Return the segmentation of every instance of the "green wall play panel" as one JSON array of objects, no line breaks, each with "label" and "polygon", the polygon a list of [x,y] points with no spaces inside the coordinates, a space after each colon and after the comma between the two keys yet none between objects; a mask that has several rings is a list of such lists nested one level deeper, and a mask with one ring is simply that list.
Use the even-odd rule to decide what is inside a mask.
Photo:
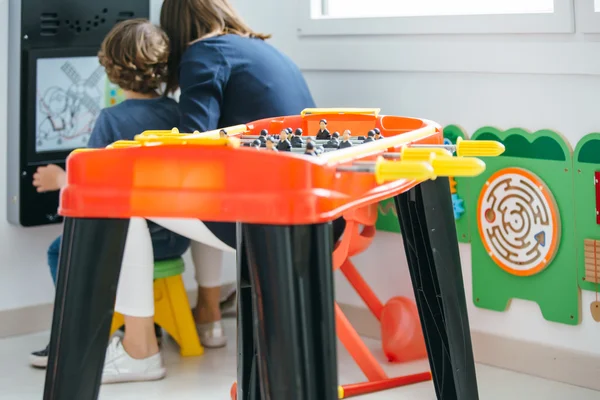
[{"label": "green wall play panel", "polygon": [[557,133],[547,130],[530,133],[521,129],[500,130],[486,126],[478,130],[473,136],[473,140],[497,140],[505,144],[506,150],[502,157],[482,158],[488,166],[483,174],[470,180],[466,202],[470,225],[473,283],[473,299],[476,306],[497,311],[505,311],[514,297],[537,302],[544,318],[551,321],[572,325],[579,323],[579,293],[577,285],[577,270],[573,264],[576,256],[573,205],[573,176],[571,151],[567,143]]}]

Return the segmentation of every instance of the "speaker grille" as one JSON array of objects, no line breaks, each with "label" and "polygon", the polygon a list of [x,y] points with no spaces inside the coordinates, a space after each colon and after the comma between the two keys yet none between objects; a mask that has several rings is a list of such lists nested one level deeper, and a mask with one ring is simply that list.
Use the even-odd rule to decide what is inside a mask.
[{"label": "speaker grille", "polygon": [[53,36],[57,35],[60,24],[57,13],[42,13],[40,16],[40,36]]}]

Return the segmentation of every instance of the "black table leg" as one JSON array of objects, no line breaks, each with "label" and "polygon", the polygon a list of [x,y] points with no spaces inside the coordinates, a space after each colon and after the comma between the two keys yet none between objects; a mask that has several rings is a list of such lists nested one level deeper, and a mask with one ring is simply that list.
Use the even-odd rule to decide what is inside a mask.
[{"label": "black table leg", "polygon": [[463,280],[448,178],[439,178],[433,181],[427,181],[409,191],[395,198],[409,268],[426,343],[437,397],[441,400],[478,400],[478,392]]},{"label": "black table leg", "polygon": [[238,300],[237,315],[237,400],[260,400],[260,391],[257,367],[257,354],[254,335],[252,293],[250,283],[250,275],[245,242],[243,240],[241,224],[237,223],[237,296]]},{"label": "black table leg", "polygon": [[59,264],[59,268],[52,326],[49,360],[46,376],[44,400],[96,400],[98,396],[103,366],[113,313],[118,280],[126,238],[129,220],[111,219],[91,219],[65,218]]},{"label": "black table leg", "polygon": [[336,341],[334,311],[334,294],[332,264],[332,224],[297,226],[276,226],[243,224],[243,237],[246,247],[253,298],[255,337],[258,353],[258,368],[261,385],[261,400],[332,400],[338,398]]}]

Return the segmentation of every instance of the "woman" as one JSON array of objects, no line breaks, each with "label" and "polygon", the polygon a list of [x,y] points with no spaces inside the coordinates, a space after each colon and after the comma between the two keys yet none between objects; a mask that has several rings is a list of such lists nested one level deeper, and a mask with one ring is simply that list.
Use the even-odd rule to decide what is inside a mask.
[{"label": "woman", "polygon": [[[264,41],[270,36],[252,31],[239,17],[227,0],[164,0],[161,13],[161,25],[170,39],[170,53],[168,64],[167,92],[173,92],[180,88],[180,132],[207,131],[270,117],[299,114],[303,109],[316,106],[299,68],[286,56]],[[154,331],[152,317],[135,317],[153,312],[151,250],[149,234],[143,220],[133,219],[129,230],[115,309],[125,315],[126,330],[123,340],[116,338],[109,344],[103,375],[103,383],[162,379],[165,373]],[[203,344],[207,347],[216,347],[226,344],[219,308],[222,251],[234,251],[236,240],[234,223],[203,222],[196,220],[152,219],[156,223],[175,232],[191,238],[195,264],[201,266],[197,273],[200,284],[198,305],[195,316]],[[136,308],[136,312],[126,312]]]}]

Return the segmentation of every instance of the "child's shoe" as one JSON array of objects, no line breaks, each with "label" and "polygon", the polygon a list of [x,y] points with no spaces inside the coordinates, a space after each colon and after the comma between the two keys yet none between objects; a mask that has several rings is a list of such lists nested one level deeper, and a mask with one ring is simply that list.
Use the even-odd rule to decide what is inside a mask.
[{"label": "child's shoe", "polygon": [[49,344],[45,349],[38,351],[32,352],[30,355],[30,365],[36,368],[46,368],[48,363],[49,348]]}]

